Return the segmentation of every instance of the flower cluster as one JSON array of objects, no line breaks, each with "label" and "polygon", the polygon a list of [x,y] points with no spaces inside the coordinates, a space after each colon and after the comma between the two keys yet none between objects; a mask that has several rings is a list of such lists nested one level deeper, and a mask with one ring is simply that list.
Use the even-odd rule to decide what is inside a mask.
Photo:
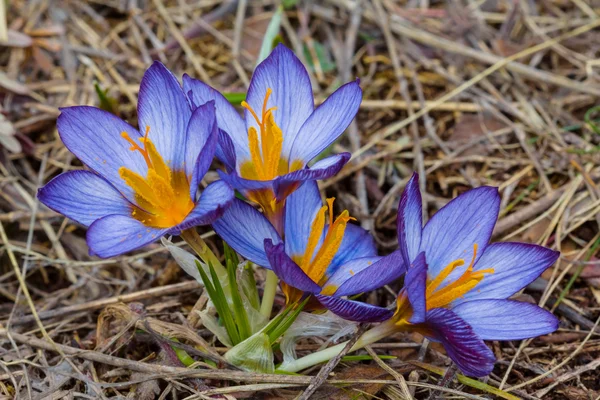
[{"label": "flower cluster", "polygon": [[[398,205],[398,250],[384,256],[379,255],[371,234],[357,225],[346,209],[336,215],[334,198],[322,199],[316,181],[336,175],[351,157],[347,152],[313,161],[343,133],[357,113],[362,96],[358,80],[343,85],[315,109],[308,72],[291,51],[281,44],[255,70],[243,106],[244,118],[221,93],[202,82],[185,75],[182,84],[158,61],[145,72],[139,92],[138,129],[104,110],[86,106],[63,108],[57,122],[59,134],[66,147],[90,169],[62,173],[38,191],[41,203],[87,227],[87,241],[92,255],[108,258],[145,246],[165,235],[181,235],[209,267],[219,267],[221,274],[233,273],[229,264],[227,271],[194,230],[197,225],[209,225],[233,249],[247,260],[271,271],[279,279],[287,310],[321,312],[326,309],[345,319],[360,322],[381,322],[358,341],[358,348],[399,331],[417,332],[444,345],[448,355],[466,375],[483,376],[492,372],[495,357],[483,340],[519,340],[556,331],[558,319],[538,306],[509,299],[554,263],[559,253],[539,246],[519,243],[489,243],[501,203],[496,188],[482,187],[465,192],[441,209],[423,226],[421,197],[416,173],[409,181]],[[404,283],[394,307],[381,307],[347,298],[390,284],[404,276]],[[215,157],[225,166],[218,172],[220,179],[198,190]],[[276,340],[283,328],[273,322],[256,333]],[[210,291],[216,296],[224,292],[214,280]],[[293,371],[309,364],[300,362],[286,370]],[[247,328],[236,343],[252,334]],[[228,293],[237,285],[232,277]],[[207,270],[200,270],[203,278],[209,279]],[[269,306],[260,308],[269,318]],[[235,198],[235,190],[245,199]]]}]

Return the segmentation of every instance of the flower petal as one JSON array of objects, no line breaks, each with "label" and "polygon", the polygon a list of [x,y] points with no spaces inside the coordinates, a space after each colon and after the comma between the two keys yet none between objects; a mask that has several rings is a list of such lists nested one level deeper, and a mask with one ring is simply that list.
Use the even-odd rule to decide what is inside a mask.
[{"label": "flower petal", "polygon": [[457,365],[462,372],[467,375],[477,377],[488,376],[492,371],[494,366],[495,358],[493,353],[477,335],[469,324],[459,317],[451,310],[440,308],[431,309],[427,314],[427,320],[425,325],[432,335],[434,339],[439,340],[444,346],[448,355]]},{"label": "flower petal", "polygon": [[[246,100],[250,107],[258,113],[262,110],[265,97],[268,89],[272,90],[267,107],[278,107],[273,113],[275,121],[282,131],[284,138],[282,153],[283,158],[290,160],[289,156],[292,145],[301,127],[314,110],[314,102],[310,80],[305,67],[292,51],[280,43],[264,61],[257,66],[252,77],[248,91]],[[257,123],[252,115],[246,109],[245,118],[247,127],[253,126],[258,129]]]},{"label": "flower petal", "polygon": [[128,252],[132,250],[137,249],[157,240],[167,232],[167,229],[157,229],[148,227],[135,219],[128,216],[118,215],[109,215],[93,222],[88,229],[87,234],[87,242],[90,249],[90,254],[95,255],[101,258],[108,258]]},{"label": "flower petal", "polygon": [[316,295],[317,298],[322,305],[337,315],[347,320],[359,322],[381,322],[387,320],[393,316],[393,311],[380,307],[356,301],[343,299],[338,297]]},{"label": "flower petal", "polygon": [[292,172],[277,178],[274,183],[274,188],[278,201],[282,201],[295,190],[303,182],[313,180],[321,180],[326,179],[337,174],[348,161],[350,158],[350,153],[341,153],[334,156],[331,156],[318,161],[311,167]]},{"label": "flower petal", "polygon": [[558,319],[549,312],[533,304],[509,300],[476,300],[466,302],[452,309],[457,315],[468,323],[482,340],[520,340],[550,333],[556,331],[559,325]]},{"label": "flower petal", "polygon": [[286,252],[292,256],[304,254],[311,230],[312,223],[317,213],[322,206],[322,202],[319,190],[316,182],[306,182],[298,189],[288,197],[286,202],[285,217],[285,240]]},{"label": "flower petal", "polygon": [[339,266],[355,258],[370,257],[377,255],[377,251],[375,241],[369,232],[357,225],[351,224],[349,223],[346,227],[342,241],[338,250],[331,262],[327,272],[328,275],[333,274]]},{"label": "flower petal", "polygon": [[337,139],[348,127],[358,111],[362,98],[362,92],[358,81],[348,83],[340,87],[319,106],[310,116],[302,126],[295,139],[292,146],[289,159],[291,163],[297,160],[307,163],[319,154]]},{"label": "flower petal", "polygon": [[220,237],[231,246],[234,250],[247,259],[263,267],[271,268],[264,249],[264,240],[270,238],[275,243],[279,243],[281,240],[275,229],[269,221],[258,211],[255,208],[241,200],[234,199],[231,204],[219,219],[212,223],[213,228]]},{"label": "flower petal", "polygon": [[193,209],[179,225],[169,230],[169,234],[178,234],[183,230],[196,226],[203,225],[207,225],[212,223],[223,215],[225,211],[233,201],[235,197],[233,189],[226,183],[220,180],[208,185],[202,193],[201,196]]},{"label": "flower petal", "polygon": [[407,271],[405,281],[405,288],[412,310],[412,314],[408,321],[414,324],[425,322],[426,317],[426,294],[427,272],[427,265],[424,252],[421,252],[411,264]]},{"label": "flower petal", "polygon": [[269,260],[271,268],[278,277],[284,282],[290,286],[308,293],[318,293],[320,290],[320,286],[316,283],[286,254],[283,242],[276,245],[274,245],[272,239],[265,239],[264,244],[265,251]]},{"label": "flower petal", "polygon": [[214,102],[211,101],[197,108],[193,113],[189,121],[187,129],[187,139],[185,161],[185,166],[186,176],[191,176],[190,189],[190,197],[195,200],[199,184],[211,165],[214,157],[218,140],[218,130],[215,118],[215,111]]},{"label": "flower petal", "polygon": [[236,165],[236,151],[232,140],[230,136],[223,130],[219,129],[218,141],[218,145],[215,154],[220,161],[225,165],[227,172],[235,171]]},{"label": "flower petal", "polygon": [[408,264],[417,257],[421,245],[422,225],[422,203],[421,194],[419,188],[419,177],[417,173],[413,173],[412,177],[410,178],[400,199],[398,210],[397,223],[397,231],[399,246],[406,264]]},{"label": "flower petal", "polygon": [[[405,265],[398,250],[385,257],[373,257],[359,258],[341,266],[327,283],[326,285],[332,284],[341,279],[335,276],[340,274],[340,271],[348,270],[348,264],[351,265],[354,274],[346,273],[346,280],[340,284],[338,289],[335,293],[336,296],[346,296],[366,292],[380,288],[394,281],[404,274],[405,270]],[[371,259],[362,268],[356,264],[358,260]]]},{"label": "flower petal", "polygon": [[521,243],[504,242],[490,244],[481,258],[474,266],[474,270],[493,269],[493,273],[487,274],[475,288],[453,303],[455,305],[476,299],[506,299],[522,289],[535,280],[539,275],[556,261],[561,253],[537,245]]},{"label": "flower petal", "polygon": [[185,161],[186,133],[189,120],[191,116],[191,108],[177,79],[162,63],[155,61],[144,74],[140,86],[138,105],[138,118],[140,131],[144,132],[146,127],[150,127],[149,137],[155,145],[157,150],[172,169],[181,170]]},{"label": "flower petal", "polygon": [[[188,74],[183,74],[183,90],[193,104],[197,107],[209,101],[214,101],[216,108],[216,116],[218,127],[228,134],[234,146],[237,158],[242,159],[249,159],[248,134],[245,124],[241,116],[228,100],[219,92],[213,88],[198,80],[191,78]],[[222,162],[228,162],[225,159],[221,159]]]},{"label": "flower petal", "polygon": [[133,191],[119,175],[119,168],[123,166],[145,177],[147,166],[142,156],[129,150],[130,145],[120,134],[125,131],[133,140],[138,140],[141,136],[138,131],[116,116],[98,108],[86,106],[72,107],[62,108],[61,113],[57,120],[57,126],[60,137],[67,148],[85,164],[109,182],[131,202],[135,201]]},{"label": "flower petal", "polygon": [[88,226],[96,220],[105,216],[114,214],[125,215],[131,215],[131,204],[112,186],[105,180],[91,171],[78,170],[64,173],[57,176],[44,186],[38,190],[38,199],[49,208],[83,225]]},{"label": "flower petal", "polygon": [[[365,257],[357,258],[348,261],[339,266],[328,278],[322,288],[327,288],[327,293],[334,293],[338,296],[344,296],[358,294],[364,291],[360,285],[364,280],[359,278],[355,280],[354,277],[360,274],[365,270],[371,267],[380,260],[384,258],[380,256],[369,256]],[[344,289],[340,291],[343,285]]]},{"label": "flower petal", "polygon": [[244,196],[248,197],[248,192],[259,190],[273,190],[274,180],[261,181],[255,180],[251,180],[240,177],[234,170],[230,174],[220,170],[219,169],[218,173],[221,179],[228,183],[235,189],[241,192]]},{"label": "flower petal", "polygon": [[424,227],[421,242],[421,250],[426,253],[430,276],[435,277],[449,263],[458,259],[462,259],[466,262],[462,268],[458,268],[447,278],[446,282],[452,281],[462,274],[467,267],[472,258],[475,244],[479,245],[476,260],[480,258],[489,242],[498,215],[500,200],[497,188],[491,187],[480,187],[468,191],[454,199],[436,213]]}]

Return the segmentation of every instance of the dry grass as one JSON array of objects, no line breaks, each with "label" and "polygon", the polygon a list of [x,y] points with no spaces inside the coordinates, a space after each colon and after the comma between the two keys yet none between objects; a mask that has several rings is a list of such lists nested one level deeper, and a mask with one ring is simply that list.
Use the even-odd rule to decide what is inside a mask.
[{"label": "dry grass", "polygon": [[[499,0],[432,2],[425,0],[330,0],[322,2],[303,1],[283,14],[281,35],[311,69],[311,78],[317,99],[323,99],[342,82],[360,76],[365,98],[358,116],[334,151],[352,151],[354,158],[339,175],[321,186],[368,229],[374,229],[382,253],[396,248],[395,221],[398,198],[412,170],[420,172],[425,205],[429,215],[461,192],[480,185],[500,186],[503,207],[494,239],[534,242],[562,251],[559,261],[519,297],[552,309],[561,320],[559,332],[530,341],[492,344],[499,361],[487,383],[523,398],[599,399],[600,356],[600,263],[597,257],[600,219],[600,137],[594,123],[600,90],[597,55],[600,48],[600,1],[552,0],[536,2]],[[136,254],[103,261],[88,256],[83,228],[48,210],[35,199],[36,188],[60,172],[82,167],[60,142],[55,125],[59,107],[80,104],[99,105],[93,82],[97,82],[117,101],[116,113],[134,122],[137,87],[146,66],[158,58],[179,76],[186,72],[226,92],[245,92],[263,36],[275,9],[274,1],[196,0],[16,1],[7,2],[8,39],[0,22],[0,108],[7,121],[0,120],[0,260],[0,396],[37,399],[82,398],[208,398],[217,394],[240,398],[293,398],[308,387],[318,389],[310,398],[426,398],[430,396],[480,398],[488,393],[456,381],[443,383],[433,366],[448,366],[443,349],[435,344],[397,347],[421,339],[403,336],[373,346],[367,351],[399,356],[382,364],[373,362],[338,364],[334,376],[267,376],[228,370],[212,338],[191,312],[203,290],[187,279],[158,243]],[[159,334],[169,335],[188,345],[192,357],[214,360],[221,370],[202,363],[197,370],[182,369]],[[371,302],[388,305],[397,286],[368,296]],[[318,343],[310,340],[299,347],[301,353],[317,349]],[[156,334],[141,334],[136,325]],[[417,359],[429,365],[405,363]],[[217,252],[221,244],[210,238]]]}]

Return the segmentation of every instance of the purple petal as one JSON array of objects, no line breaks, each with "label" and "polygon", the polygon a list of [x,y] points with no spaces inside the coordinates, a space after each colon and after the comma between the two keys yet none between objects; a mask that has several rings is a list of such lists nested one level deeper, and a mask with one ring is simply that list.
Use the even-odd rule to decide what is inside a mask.
[{"label": "purple petal", "polygon": [[[404,274],[405,270],[405,266],[400,253],[396,251],[385,257],[366,257],[366,259],[376,259],[376,262],[371,262],[361,268],[351,264],[356,264],[356,260],[351,261],[338,269],[327,284],[334,283],[342,278],[333,278],[341,273],[340,271],[348,270],[348,264],[352,265],[352,270],[355,275],[346,274],[346,281],[338,285],[339,289],[335,292],[336,296],[346,296],[366,292],[380,288],[394,281]],[[361,258],[357,260],[365,260],[365,258]]]},{"label": "purple petal", "polygon": [[450,263],[458,259],[462,259],[466,262],[462,268],[458,268],[449,276],[445,282],[452,281],[462,274],[472,259],[475,244],[479,245],[476,260],[480,258],[489,242],[498,215],[500,200],[497,188],[489,187],[480,187],[469,191],[454,199],[436,213],[424,227],[421,242],[421,250],[426,253],[430,276],[434,277],[438,275],[441,270]]},{"label": "purple petal", "polygon": [[393,311],[380,307],[356,301],[343,299],[338,297],[325,296],[321,295],[317,295],[316,297],[323,306],[339,316],[347,320],[359,322],[381,322],[387,320],[393,316]]},{"label": "purple petal", "polygon": [[[248,91],[246,100],[250,107],[260,115],[267,89],[273,89],[267,107],[278,107],[273,113],[275,121],[282,131],[284,136],[284,140],[282,154],[283,158],[290,160],[289,156],[291,148],[295,138],[303,124],[311,114],[314,108],[312,89],[309,77],[305,68],[293,52],[283,45],[279,44],[265,60],[257,66],[252,77]],[[256,122],[252,115],[246,109],[245,118],[247,127],[253,126],[257,128]]]},{"label": "purple petal", "polygon": [[235,189],[239,191],[246,197],[248,197],[248,193],[253,191],[260,190],[273,189],[274,180],[261,181],[257,180],[251,180],[240,177],[235,171],[228,173],[222,171],[218,171],[220,178],[225,181],[229,184]]},{"label": "purple petal", "polygon": [[85,106],[74,107],[62,108],[61,113],[57,120],[57,126],[60,137],[67,148],[85,164],[109,182],[128,199],[134,203],[135,198],[132,190],[119,175],[119,168],[123,166],[145,177],[147,166],[142,156],[129,150],[130,145],[120,134],[125,131],[132,139],[137,141],[141,136],[139,132],[116,116],[98,108]]},{"label": "purple petal", "polygon": [[369,232],[359,226],[349,223],[346,227],[342,241],[338,250],[331,262],[326,274],[333,274],[339,266],[355,258],[370,257],[377,255],[377,251],[375,241]]},{"label": "purple petal", "polygon": [[271,268],[264,249],[264,240],[268,238],[274,240],[272,241],[278,244],[281,240],[275,229],[269,221],[258,211],[253,207],[246,203],[235,198],[226,210],[221,217],[212,224],[213,228],[220,237],[231,246],[234,250],[247,259],[263,267]]},{"label": "purple petal", "polygon": [[350,153],[343,153],[325,158],[317,162],[311,167],[292,172],[277,178],[274,183],[274,188],[278,201],[282,201],[288,196],[303,182],[313,180],[322,180],[336,175],[348,161],[350,158]]},{"label": "purple petal", "polygon": [[231,138],[226,132],[219,128],[218,145],[215,154],[220,161],[225,165],[227,172],[235,171],[236,165],[236,157],[235,148],[233,142]]},{"label": "purple petal", "polygon": [[87,242],[90,249],[90,254],[95,255],[101,258],[108,258],[122,254],[142,247],[162,237],[167,231],[167,229],[157,229],[148,227],[136,220],[130,217],[121,215],[109,215],[97,220],[91,224],[87,232]]},{"label": "purple petal", "polygon": [[196,199],[196,193],[200,182],[212,164],[218,141],[218,130],[215,119],[215,113],[214,102],[209,102],[195,109],[192,115],[187,128],[187,139],[185,161],[186,176],[191,176],[190,189],[190,195],[192,199]]},{"label": "purple petal", "polygon": [[285,217],[285,238],[286,252],[293,256],[304,254],[311,230],[312,223],[317,213],[322,206],[321,196],[316,182],[307,182],[289,196],[286,202]]},{"label": "purple petal", "polygon": [[320,290],[320,286],[316,283],[286,254],[283,242],[276,245],[274,245],[272,239],[265,239],[264,246],[270,265],[275,274],[284,282],[290,286],[308,293],[318,293]]},{"label": "purple petal", "polygon": [[177,79],[164,65],[159,62],[155,61],[145,73],[140,85],[138,104],[138,119],[140,131],[145,132],[146,127],[150,127],[149,137],[155,145],[157,150],[172,169],[182,170],[186,152],[186,134],[188,122],[191,116],[191,108]]},{"label": "purple petal", "polygon": [[456,364],[463,373],[470,376],[480,377],[489,375],[492,371],[494,366],[495,358],[493,353],[477,335],[468,323],[466,322],[450,310],[439,308],[431,309],[427,314],[426,329],[432,334],[434,339],[439,340],[444,346],[448,355]]},{"label": "purple petal", "polygon": [[223,215],[225,211],[233,201],[235,196],[233,189],[225,182],[219,180],[208,185],[202,192],[201,196],[193,209],[179,225],[169,230],[169,234],[177,234],[183,230],[196,226],[207,225],[212,223]]},{"label": "purple petal", "polygon": [[484,340],[521,340],[547,334],[556,331],[559,325],[558,319],[549,312],[533,304],[507,300],[476,300],[466,302],[456,307],[452,311],[469,324],[480,338]]},{"label": "purple petal", "polygon": [[[214,101],[217,111],[216,116],[218,127],[228,134],[235,149],[235,153],[239,159],[249,159],[248,134],[244,121],[238,112],[224,96],[216,90],[202,82],[192,78],[186,74],[183,75],[183,89],[192,103],[198,106],[210,101]],[[219,158],[224,162],[228,160]]]},{"label": "purple petal", "polygon": [[314,111],[302,126],[295,139],[292,146],[289,158],[290,162],[300,160],[307,163],[319,154],[337,139],[345,130],[348,127],[358,111],[362,98],[362,91],[357,80],[343,85],[330,96]]},{"label": "purple petal", "polygon": [[419,188],[419,178],[417,173],[413,173],[412,177],[408,182],[400,199],[398,210],[397,223],[397,230],[399,246],[405,261],[408,265],[418,255],[421,244],[422,226],[422,203],[421,194]]},{"label": "purple petal", "polygon": [[88,226],[96,220],[105,216],[115,214],[131,216],[131,204],[112,186],[105,180],[91,171],[78,170],[60,174],[43,187],[38,190],[38,199],[49,208],[83,225]]},{"label": "purple petal", "polygon": [[[356,276],[361,275],[363,271],[368,269],[384,257],[378,256],[368,256],[350,260],[343,264],[337,267],[335,271],[329,277],[323,287],[329,287],[328,291],[335,289],[336,296],[341,296],[352,295],[363,292],[362,287],[358,287],[365,280],[360,277],[358,279],[354,279]],[[356,285],[358,290],[354,291]],[[339,290],[343,287],[342,291]]]},{"label": "purple petal", "polygon": [[426,317],[426,294],[427,272],[427,265],[424,252],[421,252],[407,270],[405,281],[405,288],[412,310],[412,314],[408,321],[415,324],[424,322]]},{"label": "purple petal", "polygon": [[475,288],[452,304],[457,305],[463,302],[478,299],[504,299],[511,296],[535,280],[539,275],[556,261],[560,253],[538,245],[519,243],[506,242],[490,244],[475,266],[474,270],[494,269],[493,273],[487,274]]}]

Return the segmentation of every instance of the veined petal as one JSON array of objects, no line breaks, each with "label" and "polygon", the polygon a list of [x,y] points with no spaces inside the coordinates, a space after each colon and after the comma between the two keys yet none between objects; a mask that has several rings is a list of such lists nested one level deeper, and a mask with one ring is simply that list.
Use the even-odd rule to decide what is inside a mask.
[{"label": "veined petal", "polygon": [[183,230],[196,226],[203,225],[207,225],[212,223],[223,215],[225,211],[233,201],[235,197],[233,189],[226,183],[220,180],[208,185],[202,193],[198,201],[193,209],[179,225],[169,230],[170,234],[178,234]]},{"label": "veined petal", "polygon": [[293,255],[300,255],[304,254],[311,230],[312,223],[317,213],[322,206],[322,202],[318,187],[316,182],[306,182],[298,189],[288,197],[286,204],[285,217],[285,244],[287,253]]},{"label": "veined petal", "polygon": [[419,177],[417,173],[413,173],[412,177],[410,178],[400,199],[398,210],[397,223],[397,230],[399,246],[406,264],[408,264],[417,257],[421,245],[422,225],[422,203],[421,194],[419,188]]},{"label": "veined petal", "polygon": [[44,186],[38,190],[38,199],[49,208],[83,225],[88,226],[96,220],[105,216],[114,214],[125,215],[131,215],[131,204],[112,186],[105,180],[91,171],[78,170],[64,173],[57,176]]},{"label": "veined petal", "polygon": [[320,289],[319,285],[313,281],[311,279],[286,253],[284,244],[280,243],[274,246],[272,239],[265,239],[264,244],[265,251],[269,260],[271,268],[280,279],[288,285],[308,293],[318,293]]},{"label": "veined petal", "polygon": [[481,377],[489,375],[492,371],[494,366],[495,358],[493,353],[477,335],[469,324],[450,310],[441,308],[436,308],[431,310],[427,313],[426,328],[430,331],[434,338],[443,344],[449,356],[456,364],[463,373],[470,376]]},{"label": "veined petal", "polygon": [[191,176],[190,189],[190,195],[191,199],[195,199],[199,184],[202,179],[210,167],[214,157],[218,140],[218,130],[215,118],[215,111],[214,102],[211,101],[197,108],[192,115],[187,128],[187,139],[185,161],[185,166],[186,176]]},{"label": "veined petal", "polygon": [[263,181],[253,180],[246,179],[241,177],[234,171],[227,173],[223,171],[219,170],[218,172],[221,179],[228,183],[235,189],[239,191],[246,196],[247,193],[251,191],[262,190],[272,190],[273,188],[274,180]]},{"label": "veined petal", "polygon": [[338,138],[350,124],[358,111],[362,98],[362,92],[358,80],[343,85],[330,96],[313,112],[300,129],[293,143],[289,158],[290,162],[301,160],[307,163],[319,154]]},{"label": "veined petal", "polygon": [[168,229],[157,229],[148,227],[131,217],[120,215],[109,215],[97,220],[91,224],[87,232],[87,241],[91,255],[95,255],[101,258],[108,258],[128,252],[137,249],[155,241],[164,235]]},{"label": "veined petal", "polygon": [[480,187],[468,191],[454,199],[436,213],[424,227],[421,242],[421,250],[426,252],[430,276],[436,277],[440,271],[451,262],[461,258],[465,261],[465,265],[454,270],[445,281],[450,282],[463,274],[473,256],[474,244],[478,246],[476,261],[480,258],[489,242],[498,215],[500,200],[497,188],[491,187]]},{"label": "veined petal", "polygon": [[[335,293],[336,296],[347,296],[370,291],[380,288],[398,279],[406,271],[400,252],[396,251],[385,257],[368,257],[356,259],[349,262],[340,267],[327,283],[325,286],[331,284],[335,284],[343,278],[339,277],[345,271],[354,271],[353,275],[347,273],[345,281],[336,285],[340,287]],[[361,260],[369,260],[369,263],[363,263],[362,269],[358,264]]]},{"label": "veined petal", "polygon": [[412,314],[408,321],[414,324],[425,322],[426,317],[426,298],[427,266],[425,254],[426,253],[420,252],[408,268],[405,279],[405,288],[412,310]]},{"label": "veined petal", "polygon": [[[264,61],[257,66],[252,77],[248,91],[246,101],[253,110],[261,110],[267,90],[272,89],[267,108],[278,107],[273,113],[276,123],[281,129],[284,137],[282,153],[283,158],[288,160],[292,144],[301,127],[314,110],[314,102],[310,80],[306,69],[292,51],[280,43]],[[245,116],[247,128],[251,126],[258,130],[256,122],[250,113],[246,109]]]},{"label": "veined petal", "polygon": [[456,305],[477,299],[506,299],[532,282],[545,270],[556,261],[561,253],[537,245],[521,243],[503,242],[490,244],[478,262],[474,265],[474,270],[494,269],[493,273],[487,274],[475,288],[457,300],[452,304]]},{"label": "veined petal", "polygon": [[274,188],[278,201],[282,201],[289,195],[303,182],[313,180],[321,180],[326,179],[338,173],[351,157],[350,153],[342,153],[325,158],[317,162],[311,167],[292,172],[277,178],[274,183]]},{"label": "veined petal", "polygon": [[[218,127],[228,134],[234,146],[236,155],[238,159],[248,159],[250,155],[248,147],[248,133],[244,122],[240,114],[222,94],[213,88],[198,80],[192,78],[188,75],[184,73],[183,80],[183,90],[190,100],[196,107],[210,101],[214,101],[216,108],[216,116]],[[221,159],[222,162],[226,163],[230,160]]]},{"label": "veined petal", "polygon": [[143,131],[150,126],[149,136],[159,153],[172,169],[182,169],[186,152],[186,132],[191,113],[191,108],[177,79],[162,63],[155,61],[145,73],[141,81],[138,102],[138,117],[140,130]]},{"label": "veined petal", "polygon": [[362,278],[354,279],[356,276],[361,275],[363,271],[367,270],[384,257],[379,256],[371,256],[367,257],[356,258],[348,261],[338,267],[332,275],[331,275],[323,286],[325,293],[338,296],[345,296],[357,294],[363,292],[361,284],[364,283]]},{"label": "veined petal", "polygon": [[264,249],[264,239],[270,239],[275,243],[282,242],[273,225],[258,211],[255,208],[241,200],[234,199],[231,204],[219,219],[215,221],[212,225],[217,234],[237,252],[247,259],[263,267],[270,268],[270,264]]},{"label": "veined petal", "polygon": [[355,258],[370,257],[376,256],[377,252],[375,242],[373,238],[369,232],[357,225],[349,224],[346,227],[342,241],[338,250],[331,262],[329,267],[327,270],[327,274],[332,274],[337,270],[339,266]]},{"label": "veined petal", "polygon": [[225,166],[228,173],[235,171],[236,165],[236,151],[232,140],[230,136],[223,130],[219,128],[218,143],[215,155]]},{"label": "veined petal", "polygon": [[359,322],[381,322],[387,320],[393,316],[393,311],[389,310],[385,308],[371,305],[366,303],[329,296],[317,295],[316,297],[323,306],[331,311],[335,314],[347,320]]},{"label": "veined petal", "polygon": [[476,300],[466,302],[452,309],[454,313],[467,322],[482,340],[520,340],[547,334],[556,331],[559,325],[558,319],[549,312],[533,304],[507,300]]},{"label": "veined petal", "polygon": [[57,127],[61,139],[67,148],[85,164],[109,182],[131,202],[134,202],[134,195],[132,190],[119,175],[119,167],[124,167],[145,177],[147,166],[143,157],[129,150],[130,145],[120,134],[125,131],[134,140],[141,138],[140,132],[116,116],[98,108],[86,106],[61,108],[61,113],[57,120]]}]

